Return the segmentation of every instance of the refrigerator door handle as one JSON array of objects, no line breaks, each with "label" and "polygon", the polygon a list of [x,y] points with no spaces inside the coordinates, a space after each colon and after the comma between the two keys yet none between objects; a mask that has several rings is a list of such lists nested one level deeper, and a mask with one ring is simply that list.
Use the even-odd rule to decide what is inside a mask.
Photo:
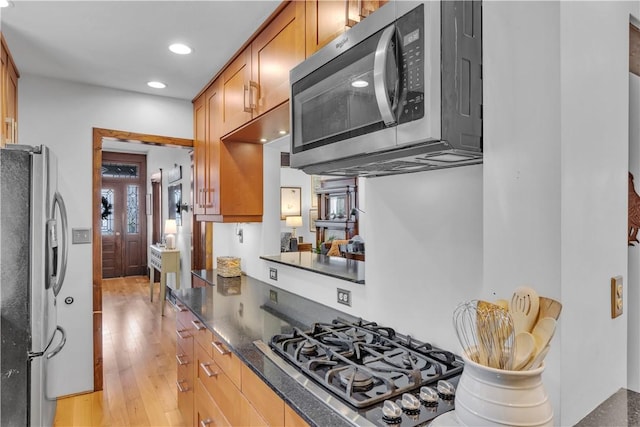
[{"label": "refrigerator door handle", "polygon": [[56,348],[51,352],[46,354],[46,360],[50,359],[54,357],[62,350],[66,343],[66,333],[64,329],[60,326],[57,326],[57,331],[60,331],[62,335],[62,338],[60,342]]},{"label": "refrigerator door handle", "polygon": [[[62,335],[62,339],[56,348],[51,352],[46,354],[44,362],[46,364],[50,359],[54,357],[62,350],[66,343],[66,332],[61,326],[57,326],[57,331],[60,331]],[[58,397],[49,397],[48,393],[47,380],[48,376],[45,368],[44,383],[44,389],[45,391],[44,396],[46,400],[52,401],[56,401]]]},{"label": "refrigerator door handle", "polygon": [[[60,193],[55,192],[52,210],[52,216],[55,217],[56,204],[60,212],[61,232],[61,237],[60,235],[61,244],[59,248],[57,245],[57,239],[55,239],[55,234],[54,229],[50,229],[50,242],[52,242],[50,249],[52,252],[53,263],[50,277],[51,285],[55,296],[57,296],[61,289],[67,269],[68,249],[67,238],[68,230],[67,217],[67,213],[64,201]],[[59,250],[61,253],[61,259],[59,271],[57,267],[57,260]],[[55,224],[55,220],[52,220],[53,224]]]}]

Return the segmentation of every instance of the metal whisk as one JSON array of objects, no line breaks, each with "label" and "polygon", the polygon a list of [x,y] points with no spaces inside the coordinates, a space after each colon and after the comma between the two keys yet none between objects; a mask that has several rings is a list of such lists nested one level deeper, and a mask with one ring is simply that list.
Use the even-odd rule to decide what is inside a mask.
[{"label": "metal whisk", "polygon": [[477,363],[494,368],[511,370],[513,361],[514,347],[514,333],[513,322],[509,313],[497,305],[483,301],[473,300],[459,304],[454,311],[454,326],[460,342],[467,357]]},{"label": "metal whisk", "polygon": [[484,364],[480,359],[479,348],[480,342],[477,333],[477,308],[474,301],[467,301],[459,304],[455,309],[453,313],[453,318],[454,328],[458,338],[466,357],[474,362]]}]

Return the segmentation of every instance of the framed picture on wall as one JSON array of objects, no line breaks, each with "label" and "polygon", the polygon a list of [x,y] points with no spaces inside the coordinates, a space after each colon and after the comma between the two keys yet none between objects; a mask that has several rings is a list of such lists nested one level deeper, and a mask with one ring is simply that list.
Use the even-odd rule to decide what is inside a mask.
[{"label": "framed picture on wall", "polygon": [[321,177],[318,175],[311,175],[311,186],[310,190],[311,196],[311,208],[317,208],[317,201],[318,203],[317,195],[315,190],[320,186]]},{"label": "framed picture on wall", "polygon": [[301,187],[281,187],[281,220],[285,220],[286,216],[301,216]]},{"label": "framed picture on wall", "polygon": [[312,232],[316,232],[315,223],[318,217],[318,210],[317,208],[315,209],[310,209],[309,212],[309,230]]}]

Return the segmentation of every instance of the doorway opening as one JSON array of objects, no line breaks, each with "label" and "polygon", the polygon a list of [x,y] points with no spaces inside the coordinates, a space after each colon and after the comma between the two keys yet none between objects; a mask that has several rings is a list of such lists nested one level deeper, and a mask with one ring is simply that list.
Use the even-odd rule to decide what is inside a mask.
[{"label": "doorway opening", "polygon": [[101,233],[102,225],[102,181],[103,139],[108,138],[126,142],[135,142],[160,146],[172,147],[193,148],[193,140],[187,139],[136,133],[116,130],[93,128],[92,137],[93,164],[92,183],[92,239],[94,243],[92,249],[93,321],[93,345],[94,367],[94,391],[99,391],[104,389],[103,367],[102,326],[102,272],[103,268],[102,257]]},{"label": "doorway opening", "polygon": [[147,230],[145,206],[146,184],[146,155],[125,153],[103,152],[101,172],[102,179],[101,194],[101,202],[103,209],[101,213],[102,261],[102,278],[112,278],[146,274],[147,262]]}]

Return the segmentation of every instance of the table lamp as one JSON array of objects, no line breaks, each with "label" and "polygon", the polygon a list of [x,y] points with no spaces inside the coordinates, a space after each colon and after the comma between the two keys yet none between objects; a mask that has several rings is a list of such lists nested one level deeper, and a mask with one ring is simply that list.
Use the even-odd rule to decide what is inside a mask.
[{"label": "table lamp", "polygon": [[177,232],[177,225],[175,219],[167,219],[165,222],[164,230],[166,242],[167,249],[175,249],[175,235]]},{"label": "table lamp", "polygon": [[296,228],[301,227],[303,226],[302,216],[287,216],[285,222],[286,220],[286,226],[292,228],[292,238],[296,238]]}]

